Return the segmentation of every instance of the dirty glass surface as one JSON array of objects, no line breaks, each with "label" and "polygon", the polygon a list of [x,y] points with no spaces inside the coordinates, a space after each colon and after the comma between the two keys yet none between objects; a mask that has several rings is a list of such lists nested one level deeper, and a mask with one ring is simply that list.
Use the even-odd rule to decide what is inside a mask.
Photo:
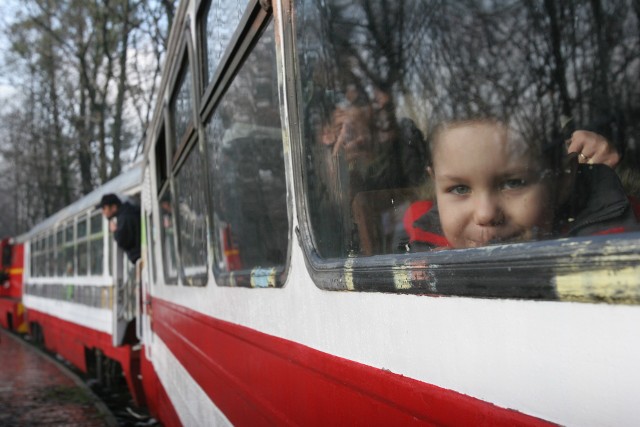
[{"label": "dirty glass surface", "polygon": [[176,284],[178,274],[177,267],[177,261],[175,237],[175,223],[173,211],[173,204],[170,186],[167,184],[164,190],[160,192],[159,201],[161,244],[164,273],[165,281],[169,284]]},{"label": "dirty glass surface", "polygon": [[208,7],[205,17],[203,28],[204,32],[204,39],[206,47],[205,76],[205,86],[209,84],[214,76],[221,59],[230,42],[234,32],[238,25],[249,0],[212,0]]},{"label": "dirty glass surface", "polygon": [[103,274],[103,239],[102,216],[99,212],[90,216],[90,241],[89,245],[90,261],[90,274],[95,276]]},{"label": "dirty glass surface", "polygon": [[73,223],[69,223],[65,229],[64,257],[64,276],[75,276],[75,250],[74,231],[74,227]]},{"label": "dirty glass surface", "polygon": [[174,138],[173,146],[173,152],[180,143],[188,128],[188,126],[192,119],[192,106],[191,83],[191,72],[187,62],[180,72],[179,82],[176,86],[177,90],[171,102],[171,115],[173,124]]},{"label": "dirty glass surface", "polygon": [[187,285],[202,285],[206,283],[207,265],[206,212],[205,198],[206,190],[206,182],[203,178],[202,156],[197,143],[192,149],[176,176],[175,181],[178,208],[176,218],[178,222],[180,257],[183,276]]},{"label": "dirty glass surface", "polygon": [[259,269],[266,270],[282,266],[286,259],[288,235],[288,226],[281,123],[279,113],[276,67],[273,40],[273,25],[271,24],[262,35],[260,40],[238,73],[212,116],[206,124],[206,136],[211,186],[210,193],[213,203],[213,238],[215,245],[215,267],[218,272]]},{"label": "dirty glass surface", "polygon": [[640,11],[633,1],[500,2],[475,0],[465,2],[382,0],[365,2],[303,0],[296,2],[297,47],[300,72],[305,184],[313,241],[321,257],[328,258],[410,252],[446,248],[458,248],[611,232],[623,232],[637,230],[639,184],[640,98]]}]

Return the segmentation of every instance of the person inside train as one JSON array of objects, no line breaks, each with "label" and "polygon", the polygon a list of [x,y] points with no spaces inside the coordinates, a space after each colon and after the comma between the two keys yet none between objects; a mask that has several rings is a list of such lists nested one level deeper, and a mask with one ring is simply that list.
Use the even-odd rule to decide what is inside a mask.
[{"label": "person inside train", "polygon": [[562,148],[557,144],[544,148],[529,143],[513,129],[501,121],[489,118],[454,121],[438,126],[431,139],[431,163],[427,169],[435,188],[435,205],[423,205],[423,212],[417,215],[409,209],[406,214],[411,218],[404,223],[409,242],[407,246],[412,252],[440,247],[459,248],[477,247],[495,243],[511,243],[563,236],[578,236],[619,232],[636,229],[638,223],[618,177],[612,167],[621,159],[616,150],[599,134],[587,131],[576,131]]},{"label": "person inside train", "polygon": [[96,208],[101,209],[103,214],[109,221],[109,230],[114,233],[114,238],[119,247],[125,252],[130,262],[134,264],[140,258],[141,250],[141,227],[140,210],[138,206],[128,201],[122,201],[116,194],[110,193],[104,195]]}]

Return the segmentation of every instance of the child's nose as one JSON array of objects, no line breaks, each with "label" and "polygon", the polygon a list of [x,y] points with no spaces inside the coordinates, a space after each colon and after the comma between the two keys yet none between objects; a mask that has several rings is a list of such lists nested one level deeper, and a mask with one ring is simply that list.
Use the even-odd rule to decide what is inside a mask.
[{"label": "child's nose", "polygon": [[498,225],[504,222],[504,213],[500,205],[499,197],[489,192],[490,193],[478,194],[476,197],[475,209],[474,216],[476,224],[483,226],[493,226]]}]

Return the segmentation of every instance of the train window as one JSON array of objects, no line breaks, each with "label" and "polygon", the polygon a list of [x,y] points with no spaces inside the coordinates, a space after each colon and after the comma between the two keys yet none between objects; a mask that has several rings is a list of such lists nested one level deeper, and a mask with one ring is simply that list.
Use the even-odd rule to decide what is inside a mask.
[{"label": "train window", "polygon": [[38,253],[37,262],[38,268],[37,266],[39,276],[46,276],[46,236],[43,235],[39,240],[38,245]]},{"label": "train window", "polygon": [[87,233],[87,220],[85,216],[81,216],[83,217],[78,218],[77,225],[77,238],[80,239],[86,237]]},{"label": "train window", "polygon": [[206,57],[204,70],[205,80],[205,86],[212,82],[218,67],[235,30],[240,22],[242,15],[248,4],[248,0],[212,0],[209,4],[205,16],[204,24],[202,27],[204,33],[205,53]]},{"label": "train window", "polygon": [[189,285],[206,285],[207,268],[206,209],[205,202],[206,180],[202,180],[203,174],[202,154],[197,142],[192,148],[176,175],[175,180],[177,212],[175,216],[177,221],[179,236],[180,261],[183,283]]},{"label": "train window", "polygon": [[39,245],[39,239],[35,239],[31,241],[30,248],[30,272],[31,276],[36,277],[40,275],[38,269]]},{"label": "train window", "polygon": [[6,267],[11,266],[12,254],[13,245],[12,245],[8,243],[6,245],[2,247],[2,267],[4,268],[8,268]]},{"label": "train window", "polygon": [[176,86],[176,90],[170,104],[170,114],[172,119],[174,142],[173,146],[174,150],[182,143],[186,133],[192,121],[193,110],[191,84],[192,79],[187,56],[185,56],[186,59],[180,71]]},{"label": "train window", "polygon": [[[640,56],[639,18],[633,2],[490,2],[475,0],[462,3],[373,0],[369,2],[299,0],[296,9],[296,42],[300,83],[301,163],[304,176],[306,252],[317,266],[346,266],[340,280],[327,273],[318,283],[329,288],[423,291],[433,284],[434,269],[427,265],[443,261],[448,277],[460,287],[475,266],[509,267],[510,257],[549,253],[570,253],[553,239],[607,234],[607,238],[579,239],[582,245],[607,245],[611,238],[634,238],[624,233],[638,230],[640,183],[640,114],[637,106],[640,88],[636,83]],[[394,273],[372,279],[365,266],[402,265],[405,279]],[[503,255],[500,265],[489,256],[499,248]],[[362,282],[349,275],[362,265]],[[568,257],[556,271],[570,267]]]},{"label": "train window", "polygon": [[[210,192],[214,207],[212,240],[215,244],[215,270],[218,284],[242,286],[280,286],[286,260],[288,240],[288,223],[281,123],[280,122],[272,23],[264,32],[257,44],[236,76],[206,126],[207,147],[210,172]],[[243,271],[248,274],[228,274]],[[266,85],[271,90],[263,90]]]},{"label": "train window", "polygon": [[102,224],[103,218],[101,212],[96,212],[90,218],[90,222],[89,251],[89,274],[94,275],[92,276],[102,275],[103,271],[103,231]]},{"label": "train window", "polygon": [[74,226],[72,222],[71,224],[67,225],[65,229],[64,259],[64,276],[74,276],[75,272],[75,251],[74,230]]},{"label": "train window", "polygon": [[167,170],[168,172],[167,149],[164,129],[163,125],[160,136],[156,143],[155,149],[156,163],[155,161],[157,176],[157,187],[160,188],[163,186],[167,179],[168,175]]},{"label": "train window", "polygon": [[76,227],[77,262],[77,275],[82,276],[87,276],[89,273],[89,247],[87,239],[87,218],[85,214],[77,218]]},{"label": "train window", "polygon": [[47,234],[47,249],[46,262],[47,266],[46,275],[50,277],[55,275],[55,245],[54,236],[53,232]]},{"label": "train window", "polygon": [[103,231],[103,218],[102,214],[99,212],[97,213],[92,215],[90,219],[90,231],[91,235],[93,235],[104,232]]},{"label": "train window", "polygon": [[161,224],[160,228],[161,236],[161,243],[165,282],[168,284],[177,284],[177,261],[175,235],[175,223],[173,211],[173,204],[169,182],[167,182],[164,189],[160,191],[159,200],[159,208]]},{"label": "train window", "polygon": [[56,276],[65,276],[65,268],[64,249],[65,245],[64,238],[64,232],[60,227],[56,232]]},{"label": "train window", "polygon": [[101,235],[99,238],[93,239],[90,242],[90,271],[92,275],[101,275],[103,272],[103,240]]},{"label": "train window", "polygon": [[89,251],[88,242],[85,240],[77,242],[77,275],[81,276],[85,276],[89,274],[88,251]]}]

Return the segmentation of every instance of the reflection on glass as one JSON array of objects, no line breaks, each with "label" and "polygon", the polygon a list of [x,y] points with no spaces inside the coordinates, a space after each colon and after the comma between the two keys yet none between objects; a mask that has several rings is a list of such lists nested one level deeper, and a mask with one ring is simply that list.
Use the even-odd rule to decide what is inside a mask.
[{"label": "reflection on glass", "polygon": [[102,221],[103,217],[99,211],[98,213],[93,215],[90,220],[90,233],[93,234],[101,233],[102,231]]},{"label": "reflection on glass", "polygon": [[185,162],[181,167],[175,179],[178,209],[176,217],[178,223],[180,256],[182,269],[186,284],[193,285],[201,285],[205,283],[207,270],[206,211],[204,195],[206,190],[205,185],[206,181],[202,179],[203,175],[202,157],[197,144],[191,150]]},{"label": "reflection on glass", "polygon": [[281,125],[280,124],[272,23],[265,31],[259,42],[234,80],[208,124],[206,130],[211,178],[211,192],[214,209],[214,219],[215,263],[218,271],[248,270],[260,267],[266,269],[283,265],[286,257],[288,225]]},{"label": "reflection on glass", "polygon": [[64,237],[63,230],[58,230],[56,233],[56,276],[65,276],[65,267],[64,248],[65,244],[64,241]]},{"label": "reflection on glass", "polygon": [[75,273],[75,248],[73,224],[69,224],[65,230],[64,260],[64,276],[73,276]]},{"label": "reflection on glass", "polygon": [[[324,258],[406,252],[442,247],[458,248],[638,228],[632,209],[640,193],[637,143],[640,139],[638,71],[640,67],[639,17],[632,1],[603,2],[489,2],[477,0],[462,3],[377,0],[366,2],[300,0],[297,4],[297,43],[302,94],[306,190],[314,244]],[[535,218],[520,215],[512,206],[524,206]],[[481,213],[485,208],[491,214],[463,219],[463,213]],[[487,194],[494,203],[482,206],[479,194]],[[497,176],[499,170],[511,172],[518,169],[511,177]],[[484,188],[476,181],[483,177],[492,184]],[[451,182],[443,177],[471,173]],[[510,203],[517,196],[528,203]],[[589,212],[606,213],[598,219]],[[425,172],[431,166],[434,180]],[[526,191],[537,189],[536,198]]]},{"label": "reflection on glass", "polygon": [[220,62],[221,58],[224,53],[248,3],[248,0],[212,0],[209,6],[203,28],[205,33],[206,53],[206,84],[210,83]]},{"label": "reflection on glass", "polygon": [[191,74],[187,62],[181,72],[179,83],[177,85],[177,92],[175,93],[171,103],[171,112],[174,129],[174,147],[181,142],[182,138],[187,130],[188,126],[192,119],[191,79]]},{"label": "reflection on glass", "polygon": [[64,253],[64,276],[73,276],[75,271],[74,257],[75,253],[75,247],[72,243],[65,246]]},{"label": "reflection on glass", "polygon": [[79,239],[85,237],[87,233],[87,222],[85,217],[79,218],[79,219],[77,223],[77,238]]},{"label": "reflection on glass", "polygon": [[102,222],[103,218],[100,212],[98,212],[90,217],[90,235],[91,233],[89,244],[89,274],[94,276],[103,274],[103,233]]},{"label": "reflection on glass", "polygon": [[102,237],[90,240],[90,273],[95,276],[102,275],[103,271],[103,241]]},{"label": "reflection on glass", "polygon": [[55,253],[54,234],[52,233],[48,235],[47,240],[46,264],[47,265],[46,270],[46,275],[50,277],[55,275]]},{"label": "reflection on glass", "polygon": [[77,244],[77,251],[78,249],[77,260],[78,264],[77,269],[77,275],[81,276],[85,276],[89,274],[88,251],[88,241],[82,241]]},{"label": "reflection on glass", "polygon": [[164,273],[166,281],[175,283],[177,279],[176,249],[175,242],[175,233],[173,207],[171,197],[171,191],[168,184],[160,195],[159,200],[159,209],[161,221],[161,239]]},{"label": "reflection on glass", "polygon": [[39,249],[38,251],[39,240],[32,240],[30,247],[31,251],[30,256],[30,272],[33,277],[39,276],[38,265]]}]

